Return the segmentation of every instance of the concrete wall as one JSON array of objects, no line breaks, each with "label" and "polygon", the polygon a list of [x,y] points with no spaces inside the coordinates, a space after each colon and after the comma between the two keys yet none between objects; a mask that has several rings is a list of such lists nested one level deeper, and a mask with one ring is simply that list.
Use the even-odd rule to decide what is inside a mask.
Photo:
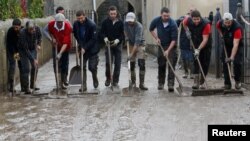
[{"label": "concrete wall", "polygon": [[145,11],[143,16],[144,18],[143,25],[144,23],[145,31],[145,37],[148,44],[153,44],[155,43],[150,34],[148,30],[150,23],[154,17],[159,16],[160,14],[160,9],[164,6],[168,7],[170,9],[172,18],[176,19],[183,15],[184,15],[188,12],[191,7],[193,7],[200,11],[203,17],[208,17],[209,12],[212,11],[213,11],[215,15],[216,11],[216,7],[220,7],[221,11],[223,11],[223,0],[146,0],[146,7],[142,6],[143,11]]},{"label": "concrete wall", "polygon": [[[8,30],[12,23],[12,20],[8,20],[4,22],[1,22],[0,27],[0,93],[6,91],[7,87],[7,67],[6,50],[5,42],[6,36],[7,30]],[[51,57],[52,55],[51,45],[49,41],[43,37],[42,44],[42,48],[39,54],[39,64],[40,66],[47,62]],[[35,23],[42,28],[53,18],[51,17],[44,19],[34,19]],[[25,20],[22,20],[23,26],[27,19],[23,19]],[[16,79],[16,81],[19,77],[19,74],[17,72]],[[15,70],[18,72],[18,69]]]}]

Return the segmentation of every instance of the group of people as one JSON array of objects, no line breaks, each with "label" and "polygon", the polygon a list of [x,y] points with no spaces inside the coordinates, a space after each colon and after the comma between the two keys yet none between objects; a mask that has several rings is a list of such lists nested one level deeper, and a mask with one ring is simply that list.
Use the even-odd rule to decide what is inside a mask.
[{"label": "group of people", "polygon": [[[58,71],[60,75],[59,84],[61,89],[67,89],[68,83],[69,52],[71,48],[71,34],[73,34],[78,44],[78,49],[79,55],[83,55],[83,87],[79,91],[87,91],[87,85],[86,65],[92,74],[94,88],[98,88],[99,84],[97,75],[99,59],[98,55],[100,48],[97,43],[99,36],[106,46],[110,46],[110,53],[106,47],[106,77],[105,86],[118,86],[121,68],[122,52],[123,42],[128,43],[130,55],[127,57],[130,63],[132,85],[136,87],[136,73],[135,69],[137,60],[139,68],[139,88],[142,90],[148,90],[144,83],[146,70],[145,51],[144,27],[141,23],[137,21],[135,13],[131,12],[127,13],[124,22],[119,17],[119,13],[115,5],[108,8],[108,17],[103,21],[101,26],[100,35],[97,36],[97,31],[96,24],[85,15],[84,11],[80,10],[76,12],[76,21],[72,24],[64,17],[64,9],[58,6],[54,19],[47,24],[43,30],[44,34],[51,42],[52,46],[54,70],[56,73],[56,63],[58,60]],[[203,88],[204,78],[200,76],[200,69],[196,60],[199,59],[205,75],[208,73],[212,46],[211,33],[211,24],[208,20],[203,18],[198,10],[192,10],[189,15],[183,17],[177,21],[171,18],[170,10],[164,6],[161,10],[161,15],[152,20],[149,30],[159,47],[158,56],[158,89],[163,90],[165,85],[167,60],[175,67],[177,60],[177,52],[178,28],[177,24],[182,27],[181,35],[181,50],[185,71],[185,78],[187,78],[187,74],[193,74],[194,80],[193,89],[198,89]],[[40,28],[35,25],[32,21],[28,21],[23,28],[19,19],[14,19],[12,26],[8,31],[7,38],[7,53],[9,65],[8,70],[8,87],[9,91],[14,91],[14,77],[16,62],[18,62],[20,72],[21,90],[27,94],[31,93],[30,89],[39,90],[35,84],[38,71],[38,54],[41,47],[42,36]],[[235,21],[230,13],[225,13],[222,20],[218,22],[217,27],[222,39],[225,44],[228,57],[223,52],[222,61],[224,65],[225,89],[230,89],[232,85],[229,80],[229,76],[227,68],[227,63],[233,62],[236,85],[237,90],[241,87],[240,79],[241,75],[242,53],[243,43],[242,39],[243,31],[239,23]],[[169,67],[168,76],[168,88],[169,92],[174,92],[175,77],[174,73]],[[111,63],[114,63],[114,70],[110,70],[110,65],[109,56],[111,56]],[[112,77],[109,71],[114,71]],[[15,59],[19,54],[20,60]],[[163,52],[160,48],[163,48]]]}]

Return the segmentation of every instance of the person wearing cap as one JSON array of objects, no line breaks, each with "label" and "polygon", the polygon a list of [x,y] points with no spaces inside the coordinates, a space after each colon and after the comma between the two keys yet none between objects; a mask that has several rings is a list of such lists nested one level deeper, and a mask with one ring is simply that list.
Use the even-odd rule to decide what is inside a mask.
[{"label": "person wearing cap", "polygon": [[83,92],[87,90],[87,82],[86,67],[88,61],[88,68],[89,70],[92,74],[93,84],[94,88],[98,88],[99,84],[98,78],[97,76],[98,68],[97,66],[99,62],[99,58],[98,54],[100,49],[98,45],[97,44],[97,40],[96,25],[91,19],[87,18],[83,10],[80,10],[76,12],[76,16],[77,20],[74,22],[73,27],[73,32],[74,36],[77,41],[79,45],[78,47],[81,53],[79,54],[82,55],[83,55],[83,89],[78,90],[81,92]]},{"label": "person wearing cap", "polygon": [[[22,74],[20,79],[23,81],[23,87],[25,94],[31,94],[31,93],[30,89],[34,89],[36,91],[40,89],[34,86],[34,85],[37,78],[38,68],[38,61],[37,54],[38,52],[41,48],[42,35],[39,27],[35,25],[36,24],[31,21],[27,21],[26,24],[25,28],[21,30],[18,43],[18,49],[19,49],[21,65],[22,65],[21,70]],[[29,81],[29,74],[30,76],[30,83]],[[31,65],[31,70],[30,68]]]},{"label": "person wearing cap", "polygon": [[224,78],[224,88],[227,89],[231,89],[232,85],[230,82],[230,79],[227,66],[227,63],[231,64],[232,61],[234,68],[233,66],[234,72],[235,86],[236,90],[241,88],[241,76],[243,48],[244,44],[243,43],[243,29],[241,25],[237,21],[233,19],[233,17],[231,13],[225,13],[222,20],[218,21],[216,26],[221,36],[221,41],[225,47],[228,57],[227,59],[223,48],[222,55],[223,68]]},{"label": "person wearing cap", "polygon": [[[71,36],[72,30],[71,25],[67,22],[64,21],[66,20],[64,15],[60,13],[59,13],[55,15],[55,20],[49,22],[48,25],[48,31],[51,37],[52,48],[53,56],[53,62],[54,72],[56,72],[56,60],[58,60],[59,80],[59,84],[61,89],[67,89],[67,79],[68,75],[69,59],[69,52],[71,48]],[[57,53],[56,52],[57,49]]]},{"label": "person wearing cap", "polygon": [[[176,46],[178,29],[176,22],[170,17],[170,12],[168,8],[164,7],[161,10],[161,16],[157,17],[151,22],[150,27],[149,29],[152,35],[155,39],[156,40],[158,45],[162,46],[165,52],[163,53],[161,49],[158,49],[158,89],[161,90],[164,88],[165,81],[166,75],[166,56],[169,59],[174,69],[176,64],[177,60]],[[169,66],[168,79],[168,89],[169,93],[174,91],[174,87],[175,79],[174,73]],[[155,28],[157,30],[157,34],[155,30]]]},{"label": "person wearing cap", "polygon": [[205,76],[208,74],[210,62],[212,43],[211,32],[211,28],[210,21],[206,20],[207,19],[202,18],[200,13],[198,10],[194,10],[193,12],[192,10],[191,16],[184,19],[183,24],[184,28],[186,32],[186,36],[194,43],[194,48],[195,48],[194,52],[194,56],[196,60],[194,62],[194,83],[192,87],[194,89],[205,89],[204,85],[205,81],[204,77],[201,75],[199,65],[197,59],[199,59]]},{"label": "person wearing cap", "polygon": [[145,42],[143,28],[142,24],[136,20],[136,17],[134,13],[132,12],[128,12],[130,13],[127,13],[124,26],[125,40],[129,42],[129,46],[130,56],[128,56],[128,60],[130,60],[131,72],[131,78],[133,87],[136,87],[136,75],[135,71],[136,57],[138,57],[139,74],[139,78],[140,82],[139,87],[141,90],[148,90],[148,89],[144,84],[146,68],[145,65],[146,65],[145,60],[146,56],[145,51]]},{"label": "person wearing cap", "polygon": [[[7,58],[8,64],[8,91],[11,92],[15,91],[14,88],[14,79],[16,65],[15,56],[17,56],[19,54],[18,47],[18,41],[20,34],[20,32],[22,28],[20,19],[14,19],[12,23],[12,27],[9,28],[7,32],[6,45]],[[18,61],[18,65],[20,73],[20,75],[22,74],[21,71],[21,63],[19,59]],[[21,90],[23,90],[22,84],[23,86],[22,80],[21,83]]]},{"label": "person wearing cap", "polygon": [[118,17],[118,12],[116,7],[114,6],[110,6],[108,12],[109,17],[103,21],[101,29],[101,34],[104,41],[107,47],[109,43],[111,47],[111,54],[109,54],[108,53],[108,48],[106,48],[106,53],[105,51],[106,59],[106,77],[105,86],[109,86],[111,82],[109,58],[109,55],[111,55],[112,61],[113,63],[113,60],[115,65],[114,67],[114,71],[113,86],[118,86],[119,79],[121,66],[122,54],[122,42],[124,38],[124,29],[123,22]]}]

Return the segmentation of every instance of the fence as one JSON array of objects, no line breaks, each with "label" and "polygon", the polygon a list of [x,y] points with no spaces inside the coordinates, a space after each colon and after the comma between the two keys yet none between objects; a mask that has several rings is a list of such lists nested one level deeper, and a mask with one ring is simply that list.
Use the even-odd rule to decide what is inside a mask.
[{"label": "fence", "polygon": [[245,84],[250,84],[250,28],[249,23],[246,22],[250,20],[249,11],[245,13],[242,12],[243,10],[241,3],[238,3],[237,5],[238,7],[236,15],[237,15],[237,20],[243,25],[244,29],[244,49],[243,62],[243,66],[242,75],[243,73],[242,79]]}]

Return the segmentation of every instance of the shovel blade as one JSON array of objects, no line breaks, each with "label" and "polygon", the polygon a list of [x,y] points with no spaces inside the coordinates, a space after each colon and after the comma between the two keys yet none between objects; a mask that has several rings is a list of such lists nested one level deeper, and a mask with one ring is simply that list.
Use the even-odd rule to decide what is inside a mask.
[{"label": "shovel blade", "polygon": [[70,72],[69,84],[74,85],[82,84],[81,83],[81,67],[80,66],[76,66],[72,68]]},{"label": "shovel blade", "polygon": [[137,87],[126,87],[128,88],[124,88],[123,87],[121,96],[124,97],[132,97],[132,96],[140,93],[140,89]]},{"label": "shovel blade", "polygon": [[176,89],[180,97],[181,96],[190,96],[192,92],[192,89],[188,87],[177,87]]}]

